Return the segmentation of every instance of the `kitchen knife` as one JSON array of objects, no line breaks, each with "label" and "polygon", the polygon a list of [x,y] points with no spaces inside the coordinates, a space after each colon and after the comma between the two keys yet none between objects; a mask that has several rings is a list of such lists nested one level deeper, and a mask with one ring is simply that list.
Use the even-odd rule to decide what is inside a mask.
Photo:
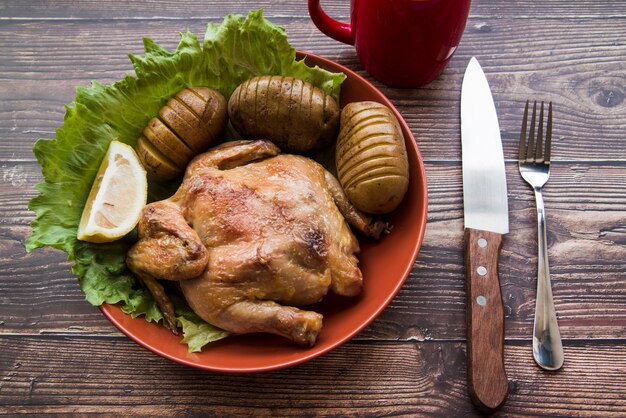
[{"label": "kitchen knife", "polygon": [[473,56],[468,65],[463,79],[461,95],[461,123],[465,253],[465,263],[467,306],[467,356],[468,388],[471,400],[479,409],[489,412],[496,410],[504,403],[508,392],[508,383],[504,366],[504,312],[498,273],[498,264],[503,235],[508,233],[508,207],[505,168],[499,126],[495,107],[487,80],[478,61]]}]

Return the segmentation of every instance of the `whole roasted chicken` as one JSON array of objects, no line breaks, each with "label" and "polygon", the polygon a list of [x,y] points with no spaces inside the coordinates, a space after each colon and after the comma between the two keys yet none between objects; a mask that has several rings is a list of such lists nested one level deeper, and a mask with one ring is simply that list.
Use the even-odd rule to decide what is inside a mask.
[{"label": "whole roasted chicken", "polygon": [[297,308],[319,302],[330,289],[338,295],[355,296],[362,291],[362,277],[355,255],[360,248],[346,221],[369,237],[378,237],[386,225],[359,212],[349,203],[336,179],[315,161],[301,156],[282,154],[270,141],[230,141],[196,157],[188,166],[181,186],[171,198],[146,205],[138,226],[139,240],[128,253],[127,264],[153,293],[169,327],[175,332],[174,308],[159,280],[176,281],[191,308],[208,323],[234,333],[264,332],[281,335],[303,346],[314,346],[322,325],[322,314]]}]

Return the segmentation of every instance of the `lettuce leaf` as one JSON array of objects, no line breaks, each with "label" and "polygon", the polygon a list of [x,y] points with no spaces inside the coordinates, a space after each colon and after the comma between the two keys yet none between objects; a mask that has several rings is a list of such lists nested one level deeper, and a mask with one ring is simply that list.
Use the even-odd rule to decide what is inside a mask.
[{"label": "lettuce leaf", "polygon": [[[44,180],[35,186],[39,194],[29,202],[29,208],[37,214],[31,225],[32,232],[25,242],[27,251],[49,246],[66,252],[87,300],[94,305],[119,303],[124,311],[134,317],[142,315],[149,321],[161,321],[162,315],[150,293],[138,283],[125,264],[126,252],[136,239],[136,232],[114,243],[94,244],[77,240],[76,233],[83,208],[96,173],[111,141],[118,140],[133,146],[146,124],[175,93],[188,85],[207,86],[217,89],[227,98],[242,81],[257,75],[290,75],[312,83],[337,99],[345,75],[331,73],[317,67],[311,68],[296,59],[294,48],[290,45],[283,28],[263,18],[262,11],[251,11],[245,19],[240,15],[228,15],[220,25],[208,24],[202,46],[194,34],[188,31],[181,33],[179,45],[174,52],[169,52],[147,38],[143,40],[145,54],[141,56],[129,54],[135,73],[107,86],[94,82],[89,86],[78,87],[75,100],[67,106],[63,125],[57,130],[55,139],[39,139],[32,149],[41,167]],[[183,305],[179,304],[176,317],[183,330],[183,342],[188,344],[190,351],[199,351],[206,343],[224,337],[226,333],[204,322]],[[154,200],[167,198],[176,185],[151,185],[149,199]]]}]

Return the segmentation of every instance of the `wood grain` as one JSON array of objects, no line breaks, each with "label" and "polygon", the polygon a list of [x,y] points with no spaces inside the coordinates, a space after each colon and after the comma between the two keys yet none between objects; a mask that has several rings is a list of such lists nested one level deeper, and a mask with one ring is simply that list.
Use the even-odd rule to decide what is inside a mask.
[{"label": "wood grain", "polygon": [[[246,375],[227,375],[191,369],[156,356],[124,338],[27,337],[0,339],[0,364],[4,365],[0,375],[0,413],[92,413],[122,414],[132,407],[133,414],[156,416],[211,414],[234,416],[316,416],[325,415],[364,416],[400,415],[409,416],[478,416],[467,399],[464,344],[457,342],[420,342],[396,344],[376,343],[351,343],[308,363],[285,370]],[[505,355],[511,393],[505,406],[506,414],[581,416],[620,416],[626,407],[626,389],[619,383],[626,366],[626,345],[578,345],[565,348],[568,361],[561,373],[547,373],[532,364],[531,347],[527,344],[505,346]],[[55,350],[62,343],[65,350]]]},{"label": "wood grain", "polygon": [[[248,10],[262,8],[266,16],[274,18],[287,16],[301,18],[308,18],[306,2],[298,0],[261,0],[253,2],[234,2],[227,0],[213,0],[209,6],[206,2],[195,0],[185,0],[173,3],[169,2],[153,2],[152,7],[146,7],[145,3],[135,2],[86,0],[81,2],[80,8],[71,0],[61,0],[50,2],[41,0],[25,2],[18,0],[4,0],[2,17],[25,20],[63,18],[68,20],[87,19],[143,19],[168,20],[198,18],[221,18],[227,13],[247,13]],[[626,5],[620,0],[605,1],[601,4],[593,0],[578,0],[573,8],[570,0],[544,0],[539,6],[531,0],[495,3],[480,1],[472,1],[470,16],[500,18],[513,16],[518,19],[540,19],[544,20],[598,18],[614,19],[626,16]],[[338,19],[348,20],[350,1],[322,0],[320,3],[328,14]]]},{"label": "wood grain", "polygon": [[[621,170],[611,165],[580,165],[554,164],[552,176],[545,189],[550,261],[555,302],[564,338],[590,337],[603,338],[626,334],[626,283],[624,277],[626,254],[626,221],[623,209],[626,205],[626,186]],[[0,259],[4,268],[0,273],[0,316],[6,317],[3,331],[14,333],[41,333],[61,330],[72,333],[80,332],[84,319],[102,329],[110,329],[97,310],[87,305],[63,253],[47,248],[26,255],[23,246],[33,215],[25,206],[36,193],[25,187],[39,180],[36,163],[0,165],[0,178],[14,179],[0,183],[1,211],[4,221],[0,226]],[[462,188],[459,165],[428,163],[427,167],[430,201],[428,225],[423,245],[413,271],[394,302],[360,338],[411,339],[459,339],[465,336],[464,320]],[[535,212],[532,192],[519,176],[515,163],[507,165],[511,231],[504,239],[501,269],[502,292],[505,303],[507,338],[526,339],[532,328],[537,263]],[[588,185],[589,189],[580,189],[580,182]]]},{"label": "wood grain", "polygon": [[468,389],[472,402],[481,410],[487,413],[492,413],[497,410],[504,404],[508,391],[508,383],[504,363],[504,341],[505,319],[500,280],[498,272],[503,235],[498,233],[469,228],[466,228],[464,234],[466,290],[467,334],[466,340]]},{"label": "wood grain", "polygon": [[[388,88],[371,79],[360,66],[353,48],[325,37],[309,20],[305,0],[289,0],[248,2],[183,0],[178,2],[140,1],[4,0],[0,6],[0,346],[0,414],[34,413],[68,415],[162,415],[271,416],[475,416],[466,385],[465,305],[459,100],[462,76],[469,58],[476,55],[485,71],[497,106],[506,162],[511,231],[504,238],[499,272],[505,315],[505,361],[510,393],[500,415],[614,417],[626,415],[626,222],[626,71],[626,1],[503,1],[474,0],[461,45],[443,74],[427,87],[409,90]],[[242,13],[262,7],[265,16],[284,27],[294,47],[329,58],[357,72],[378,87],[400,111],[413,132],[426,165],[429,198],[428,223],[423,246],[406,283],[388,308],[367,328],[346,345],[308,363],[285,370],[259,374],[233,376],[195,370],[164,359],[132,343],[86,302],[64,253],[48,248],[25,254],[24,243],[34,214],[26,208],[42,175],[31,149],[37,138],[51,138],[63,122],[64,106],[74,99],[76,86],[85,86],[94,80],[108,85],[133,71],[127,53],[143,54],[142,37],[149,36],[169,50],[176,48],[179,32],[189,29],[202,40],[206,22],[219,23],[228,12]],[[525,100],[553,100],[555,113],[552,174],[544,191],[553,292],[565,350],[565,367],[557,373],[544,372],[533,363],[530,343],[536,287],[536,230],[533,194],[517,172],[516,154]],[[348,19],[349,1],[321,1],[333,17]]]},{"label": "wood grain", "polygon": [[[555,302],[564,338],[574,338],[581,333],[586,336],[600,338],[623,335],[626,330],[626,282],[623,262],[626,258],[626,184],[619,169],[611,165],[580,165],[554,164],[552,176],[545,190],[550,261]],[[462,189],[459,165],[430,162],[427,167],[430,201],[428,225],[423,246],[413,271],[391,307],[363,334],[363,338],[408,339],[413,338],[464,338],[464,311]],[[63,253],[45,248],[29,254],[24,253],[23,241],[29,233],[29,224],[34,215],[25,207],[36,192],[24,188],[40,179],[35,163],[21,164],[7,163],[0,167],[0,177],[14,180],[0,183],[1,210],[4,221],[0,226],[0,255],[4,268],[0,273],[0,315],[10,316],[3,326],[5,332],[49,333],[51,329],[74,333],[81,322],[76,318],[88,314],[89,322],[107,330],[108,324],[97,311],[87,305]],[[507,318],[507,338],[524,339],[529,335],[533,318],[537,258],[535,212],[532,192],[520,177],[514,164],[507,164],[511,232],[505,236],[501,266],[501,278]]]},{"label": "wood grain", "polygon": [[[375,82],[398,108],[411,127],[426,161],[460,161],[459,133],[458,100],[463,71],[471,55],[477,55],[490,83],[498,110],[506,159],[515,157],[524,104],[527,99],[552,100],[555,106],[554,144],[554,160],[564,162],[601,161],[626,162],[626,137],[622,134],[626,127],[626,77],[620,63],[626,51],[626,19],[611,19],[611,25],[604,25],[602,19],[556,20],[547,25],[542,20],[501,18],[484,23],[493,25],[492,31],[485,31],[482,20],[471,18],[457,53],[440,78],[425,88],[411,90],[386,88]],[[39,136],[50,137],[63,121],[63,103],[72,102],[76,85],[88,85],[92,79],[108,84],[133,71],[126,53],[142,54],[142,36],[149,36],[172,51],[178,42],[178,32],[188,28],[202,39],[205,20],[196,19],[184,22],[151,20],[141,21],[50,21],[43,32],[42,26],[34,22],[0,21],[0,47],[5,53],[0,69],[5,76],[0,81],[0,89],[7,92],[12,112],[0,112],[0,152],[19,160],[33,159],[29,148]],[[292,44],[297,48],[319,54],[355,69],[369,79],[361,70],[353,50],[319,34],[308,19],[292,20],[283,17],[275,20],[285,26]],[[568,33],[567,42],[550,42],[558,33]],[[576,130],[576,139],[564,134],[572,129]],[[26,52],[18,45],[28,45]],[[516,33],[527,33],[523,39]],[[579,51],[585,51],[583,61]]]}]

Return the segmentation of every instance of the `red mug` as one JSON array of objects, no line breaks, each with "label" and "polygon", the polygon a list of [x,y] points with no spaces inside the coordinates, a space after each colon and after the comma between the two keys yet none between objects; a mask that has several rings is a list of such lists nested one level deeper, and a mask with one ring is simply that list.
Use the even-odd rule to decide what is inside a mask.
[{"label": "red mug", "polygon": [[444,69],[460,42],[469,12],[471,0],[351,0],[351,23],[340,22],[328,16],[322,9],[318,0],[308,0],[309,13],[315,25],[325,34],[337,40],[354,46],[361,63],[367,72],[378,81],[393,87],[415,87],[424,85],[434,80]]}]

